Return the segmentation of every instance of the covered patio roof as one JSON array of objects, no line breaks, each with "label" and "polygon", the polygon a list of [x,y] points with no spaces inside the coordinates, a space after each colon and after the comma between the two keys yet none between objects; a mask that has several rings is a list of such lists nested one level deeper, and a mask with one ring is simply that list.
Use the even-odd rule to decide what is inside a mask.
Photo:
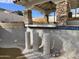
[{"label": "covered patio roof", "polygon": [[[29,8],[36,4],[42,3],[47,1],[51,1],[55,3],[56,5],[59,1],[60,2],[64,0],[20,0],[22,1],[18,0],[16,1],[18,2],[16,3],[21,4]],[[71,8],[75,8],[79,7],[79,0],[66,0],[64,1],[69,1],[71,5]]]},{"label": "covered patio roof", "polygon": [[40,3],[33,6],[33,8],[41,12],[42,14],[43,12],[46,16],[46,14],[50,14],[50,13],[55,11],[56,9],[56,4],[55,4],[51,1],[47,1],[49,2],[45,2],[40,4]]},{"label": "covered patio roof", "polygon": [[51,12],[55,12],[56,8],[56,4],[51,1],[48,1],[46,2],[41,3],[34,5],[33,4],[33,8],[39,11],[44,14],[47,19],[48,24],[49,22],[49,15]]}]

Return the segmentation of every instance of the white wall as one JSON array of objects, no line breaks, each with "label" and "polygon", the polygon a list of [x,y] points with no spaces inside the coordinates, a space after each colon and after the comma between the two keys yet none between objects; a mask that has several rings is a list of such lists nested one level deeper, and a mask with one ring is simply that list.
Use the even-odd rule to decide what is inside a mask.
[{"label": "white wall", "polygon": [[[76,58],[77,59],[79,58],[79,31],[77,30],[56,30],[50,29],[52,30],[46,29],[44,29],[40,30],[36,30],[38,34],[39,32],[39,37],[41,37],[43,41],[43,35],[46,33],[50,34],[49,35],[49,40],[51,40],[51,49],[53,45],[53,48],[55,48],[55,51],[57,49],[58,50],[59,49],[64,51],[64,54],[62,54],[60,59],[62,58],[67,59],[69,58],[70,59]],[[53,44],[53,42],[54,43],[54,47]],[[35,29],[34,28],[34,30],[35,30]]]}]

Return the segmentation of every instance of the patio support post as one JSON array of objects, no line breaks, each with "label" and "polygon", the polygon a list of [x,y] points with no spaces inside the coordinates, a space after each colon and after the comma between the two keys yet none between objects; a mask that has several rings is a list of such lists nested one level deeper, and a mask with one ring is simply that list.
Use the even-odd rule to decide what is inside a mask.
[{"label": "patio support post", "polygon": [[54,12],[54,24],[56,20],[55,18],[57,16],[55,14],[55,10]]},{"label": "patio support post", "polygon": [[33,23],[32,20],[32,10],[28,9],[30,10],[26,10],[25,13],[28,20],[27,19],[28,24],[32,24]]},{"label": "patio support post", "polygon": [[45,16],[47,20],[47,23],[49,23],[49,15],[47,13]]},{"label": "patio support post", "polygon": [[77,12],[77,8],[75,8],[75,19],[77,15],[76,16]]}]

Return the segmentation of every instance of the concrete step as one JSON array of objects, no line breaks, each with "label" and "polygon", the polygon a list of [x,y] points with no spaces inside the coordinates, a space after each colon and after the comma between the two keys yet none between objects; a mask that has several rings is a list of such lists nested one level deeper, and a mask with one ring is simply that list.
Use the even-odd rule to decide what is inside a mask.
[{"label": "concrete step", "polygon": [[25,55],[26,58],[27,56],[27,59],[44,59],[41,55],[43,54],[39,52],[33,52],[33,53]]}]

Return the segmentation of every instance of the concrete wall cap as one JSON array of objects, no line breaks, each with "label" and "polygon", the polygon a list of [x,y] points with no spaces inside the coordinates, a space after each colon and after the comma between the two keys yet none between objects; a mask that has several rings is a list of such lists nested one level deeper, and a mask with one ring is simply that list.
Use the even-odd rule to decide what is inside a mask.
[{"label": "concrete wall cap", "polygon": [[23,22],[2,22],[4,23],[0,23],[0,28],[23,28],[25,26]]}]

